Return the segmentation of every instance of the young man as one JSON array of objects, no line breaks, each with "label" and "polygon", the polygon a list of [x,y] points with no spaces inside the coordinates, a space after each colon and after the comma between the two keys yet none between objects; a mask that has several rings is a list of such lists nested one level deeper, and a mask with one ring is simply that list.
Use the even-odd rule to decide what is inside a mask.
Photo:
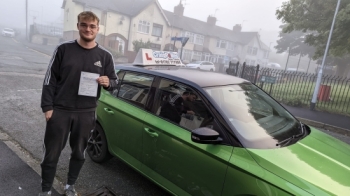
[{"label": "young man", "polygon": [[181,120],[181,115],[184,114],[189,114],[194,115],[195,113],[188,108],[183,105],[184,101],[192,101],[192,97],[193,98],[190,94],[190,92],[185,91],[181,96],[178,94],[172,97],[169,102],[166,102],[162,107],[160,112],[160,116],[161,116],[179,124]]},{"label": "young man", "polygon": [[87,11],[79,14],[77,26],[80,37],[76,40],[63,43],[56,48],[49,65],[44,81],[41,102],[41,106],[47,122],[44,140],[44,157],[41,164],[42,172],[42,192],[38,195],[51,195],[51,188],[56,173],[56,169],[60,154],[64,147],[69,135],[69,143],[72,150],[69,165],[68,178],[64,193],[68,196],[73,196],[78,195],[73,187],[85,160],[85,152],[90,134],[95,126],[95,112],[100,94],[101,86],[105,89],[110,90],[114,90],[117,85],[117,77],[115,73],[113,59],[112,55],[97,43],[94,41],[99,30],[99,18],[92,12]]}]

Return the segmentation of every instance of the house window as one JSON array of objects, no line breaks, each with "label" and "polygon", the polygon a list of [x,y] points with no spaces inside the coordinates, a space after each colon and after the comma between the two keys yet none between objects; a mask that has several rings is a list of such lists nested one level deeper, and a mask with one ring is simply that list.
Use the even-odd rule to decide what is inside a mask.
[{"label": "house window", "polygon": [[142,20],[140,20],[139,23],[138,28],[138,32],[140,32],[148,34],[149,32],[150,27],[150,23],[146,21]]},{"label": "house window", "polygon": [[217,45],[215,45],[219,48],[221,48],[226,49],[227,45],[227,41],[221,40],[217,40]]},{"label": "house window", "polygon": [[203,45],[204,41],[204,37],[205,36],[196,34],[195,36],[195,40],[194,43],[199,45]]},{"label": "house window", "polygon": [[225,56],[221,55],[218,56],[218,61],[216,62],[220,63],[224,63],[224,60]]},{"label": "house window", "polygon": [[160,51],[161,49],[161,45],[159,44],[151,43],[150,46],[151,49],[154,50]]},{"label": "house window", "polygon": [[210,54],[206,53],[204,55],[204,61],[210,61]]},{"label": "house window", "polygon": [[163,26],[155,23],[153,23],[152,36],[160,37],[162,36]]},{"label": "house window", "polygon": [[192,60],[201,60],[202,53],[200,52],[198,52],[194,51],[192,56]]},{"label": "house window", "polygon": [[252,56],[253,54],[254,56],[258,54],[257,53],[258,49],[255,47],[254,47],[252,52]]},{"label": "house window", "polygon": [[195,42],[194,41],[194,33],[189,32],[185,32],[185,37],[189,37],[189,38],[188,42],[191,43]]},{"label": "house window", "polygon": [[217,63],[218,59],[218,55],[212,55],[210,61],[214,63]]},{"label": "house window", "polygon": [[228,42],[228,48],[226,49],[231,50],[233,51],[235,47],[234,43],[230,42]]},{"label": "house window", "polygon": [[[182,60],[187,60],[191,62],[192,58],[192,52],[193,51],[189,50],[184,49],[182,55]],[[181,49],[179,49],[179,54],[181,54]]]},{"label": "house window", "polygon": [[205,36],[189,32],[182,32],[182,36],[185,37],[189,37],[189,38],[188,42],[191,43],[197,44],[198,45],[202,45],[204,44],[204,40]]}]

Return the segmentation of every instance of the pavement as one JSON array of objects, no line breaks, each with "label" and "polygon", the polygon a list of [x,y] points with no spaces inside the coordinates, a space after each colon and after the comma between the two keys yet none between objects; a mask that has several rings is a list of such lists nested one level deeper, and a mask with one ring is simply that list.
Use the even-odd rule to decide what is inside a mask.
[{"label": "pavement", "polygon": [[[28,159],[29,155],[25,153],[25,150],[21,151],[20,147],[16,146],[15,142],[11,140],[0,131],[0,188],[1,192],[0,195],[12,196],[26,196],[37,195],[40,190],[40,183],[41,179],[39,174],[40,170],[39,163],[34,163],[30,161],[33,159]],[[350,117],[341,115],[318,111],[312,111],[306,108],[298,108],[284,105],[284,107],[292,113],[296,117],[306,124],[345,135],[350,136]],[[22,39],[15,39],[30,49],[51,56],[57,46],[49,45],[41,45],[29,43]],[[58,188],[52,190],[52,196],[61,195],[55,190],[61,190]]]},{"label": "pavement", "polygon": [[[18,146],[9,139],[7,135],[0,132],[0,182],[0,195],[9,196],[33,196],[37,195],[41,190],[41,178],[39,174],[30,166],[34,163],[27,157],[30,156],[23,151],[22,152]],[[53,189],[52,192],[52,196],[57,196],[61,195],[57,191]]]},{"label": "pavement", "polygon": [[308,108],[293,107],[291,106],[283,105],[285,108],[301,121],[306,124],[319,128],[325,129],[331,131],[345,135],[350,136],[350,117],[348,116],[336,114],[320,111],[313,111]]}]

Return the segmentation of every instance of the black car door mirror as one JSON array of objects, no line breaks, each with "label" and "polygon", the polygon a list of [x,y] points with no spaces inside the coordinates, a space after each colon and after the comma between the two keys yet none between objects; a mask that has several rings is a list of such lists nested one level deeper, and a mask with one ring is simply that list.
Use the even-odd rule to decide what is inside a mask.
[{"label": "black car door mirror", "polygon": [[199,127],[201,128],[194,129],[191,134],[191,140],[194,142],[202,144],[218,144],[222,142],[223,141],[222,138],[218,137],[220,136],[218,132],[207,127]]}]

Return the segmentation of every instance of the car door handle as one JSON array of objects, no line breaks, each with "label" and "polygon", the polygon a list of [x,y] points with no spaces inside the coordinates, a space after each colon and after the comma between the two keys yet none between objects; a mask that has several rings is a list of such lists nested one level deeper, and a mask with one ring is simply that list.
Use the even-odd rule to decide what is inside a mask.
[{"label": "car door handle", "polygon": [[110,114],[114,114],[114,112],[110,109],[108,108],[104,108],[105,111]]},{"label": "car door handle", "polygon": [[153,131],[148,128],[144,128],[145,131],[152,137],[158,137],[158,133],[157,133]]}]

